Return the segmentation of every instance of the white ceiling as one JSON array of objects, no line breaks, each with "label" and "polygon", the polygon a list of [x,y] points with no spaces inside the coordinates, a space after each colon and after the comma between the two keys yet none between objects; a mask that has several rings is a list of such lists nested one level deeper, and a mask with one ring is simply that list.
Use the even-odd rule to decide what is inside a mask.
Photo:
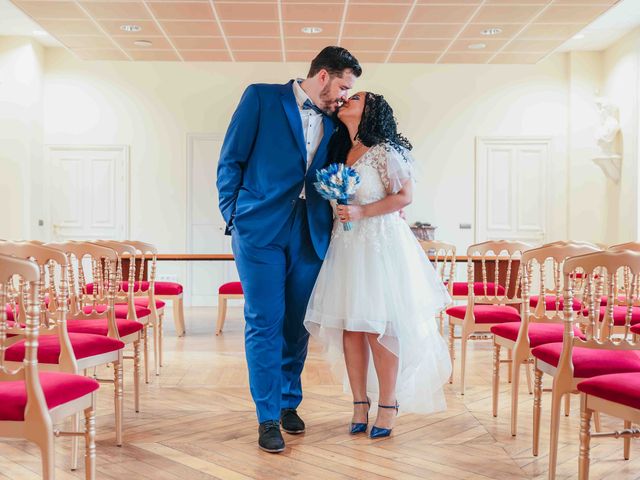
[{"label": "white ceiling", "polygon": [[640,25],[640,0],[623,0],[606,12],[580,32],[585,37],[581,39],[572,39],[568,41],[560,48],[556,51],[572,51],[576,50],[593,51],[597,51],[604,50],[634,28]]},{"label": "white ceiling", "polygon": [[[640,0],[621,0],[618,4],[606,12],[583,30],[584,38],[569,40],[556,51],[590,50],[597,51],[605,49],[627,33],[640,25]],[[46,46],[61,47],[60,43],[41,29],[36,23],[8,0],[0,0],[0,36],[33,36],[41,43]],[[43,35],[35,35],[35,32],[45,33]]]}]

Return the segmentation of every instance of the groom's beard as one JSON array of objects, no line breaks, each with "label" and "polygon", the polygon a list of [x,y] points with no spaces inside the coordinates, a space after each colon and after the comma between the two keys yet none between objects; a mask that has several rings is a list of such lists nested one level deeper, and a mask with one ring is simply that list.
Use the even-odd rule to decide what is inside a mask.
[{"label": "groom's beard", "polygon": [[322,105],[318,107],[320,107],[326,114],[331,115],[337,112],[339,104],[342,100],[341,98],[331,98],[330,93],[332,81],[330,81],[321,91],[319,95]]}]

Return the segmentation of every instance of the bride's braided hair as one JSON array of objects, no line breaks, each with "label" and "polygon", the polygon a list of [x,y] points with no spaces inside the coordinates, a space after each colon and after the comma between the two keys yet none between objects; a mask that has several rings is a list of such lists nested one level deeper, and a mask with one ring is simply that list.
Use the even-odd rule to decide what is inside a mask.
[{"label": "bride's braided hair", "polygon": [[[356,137],[363,144],[368,147],[383,143],[389,143],[402,154],[402,148],[409,150],[413,149],[410,141],[403,135],[397,131],[397,123],[391,107],[382,95],[366,92],[364,108]],[[342,122],[338,121],[338,126],[335,133],[331,139],[328,163],[344,163],[352,143],[348,130]]]}]

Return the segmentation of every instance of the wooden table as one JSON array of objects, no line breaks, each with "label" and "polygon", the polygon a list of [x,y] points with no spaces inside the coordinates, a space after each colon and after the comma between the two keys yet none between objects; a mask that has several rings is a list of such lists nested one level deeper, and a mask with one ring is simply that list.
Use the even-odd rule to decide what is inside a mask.
[{"label": "wooden table", "polygon": [[[216,253],[204,254],[182,253],[166,253],[157,255],[157,261],[211,261],[215,262],[234,261],[234,254],[222,254]],[[517,287],[516,283],[518,276],[519,260],[512,260],[511,275],[508,291],[509,297],[514,296]],[[474,282],[482,282],[481,257],[471,257],[474,264]],[[495,281],[495,259],[487,259],[485,263],[487,272],[487,278],[489,282]],[[499,284],[504,285],[506,282],[506,268],[508,257],[499,257],[500,269]],[[466,263],[469,258],[465,255],[460,255],[456,257],[456,263]],[[123,258],[123,274],[127,279],[128,266],[128,262]],[[145,258],[144,278],[147,279],[148,266],[149,258]],[[432,262],[436,257],[430,256]],[[139,263],[136,269],[138,272]]]}]

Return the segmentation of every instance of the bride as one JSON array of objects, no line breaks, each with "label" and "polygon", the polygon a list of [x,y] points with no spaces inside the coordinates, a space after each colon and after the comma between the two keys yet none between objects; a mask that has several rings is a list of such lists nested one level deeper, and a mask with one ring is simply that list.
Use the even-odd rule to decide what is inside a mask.
[{"label": "bride", "polygon": [[[442,386],[448,379],[452,368],[444,339],[439,335],[435,315],[452,301],[399,211],[412,202],[413,183],[411,145],[405,137],[398,133],[393,111],[382,95],[359,91],[347,101],[338,111],[339,126],[331,141],[330,161],[344,163],[357,171],[362,181],[350,205],[333,205],[335,218],[331,242],[309,302],[304,323],[308,331],[325,345],[336,361],[343,354],[354,405],[350,434],[367,432],[371,397],[378,396],[377,418],[370,432],[371,439],[390,436],[398,409],[419,413],[435,412],[446,408]],[[341,225],[350,221],[354,227],[346,232]]]}]

